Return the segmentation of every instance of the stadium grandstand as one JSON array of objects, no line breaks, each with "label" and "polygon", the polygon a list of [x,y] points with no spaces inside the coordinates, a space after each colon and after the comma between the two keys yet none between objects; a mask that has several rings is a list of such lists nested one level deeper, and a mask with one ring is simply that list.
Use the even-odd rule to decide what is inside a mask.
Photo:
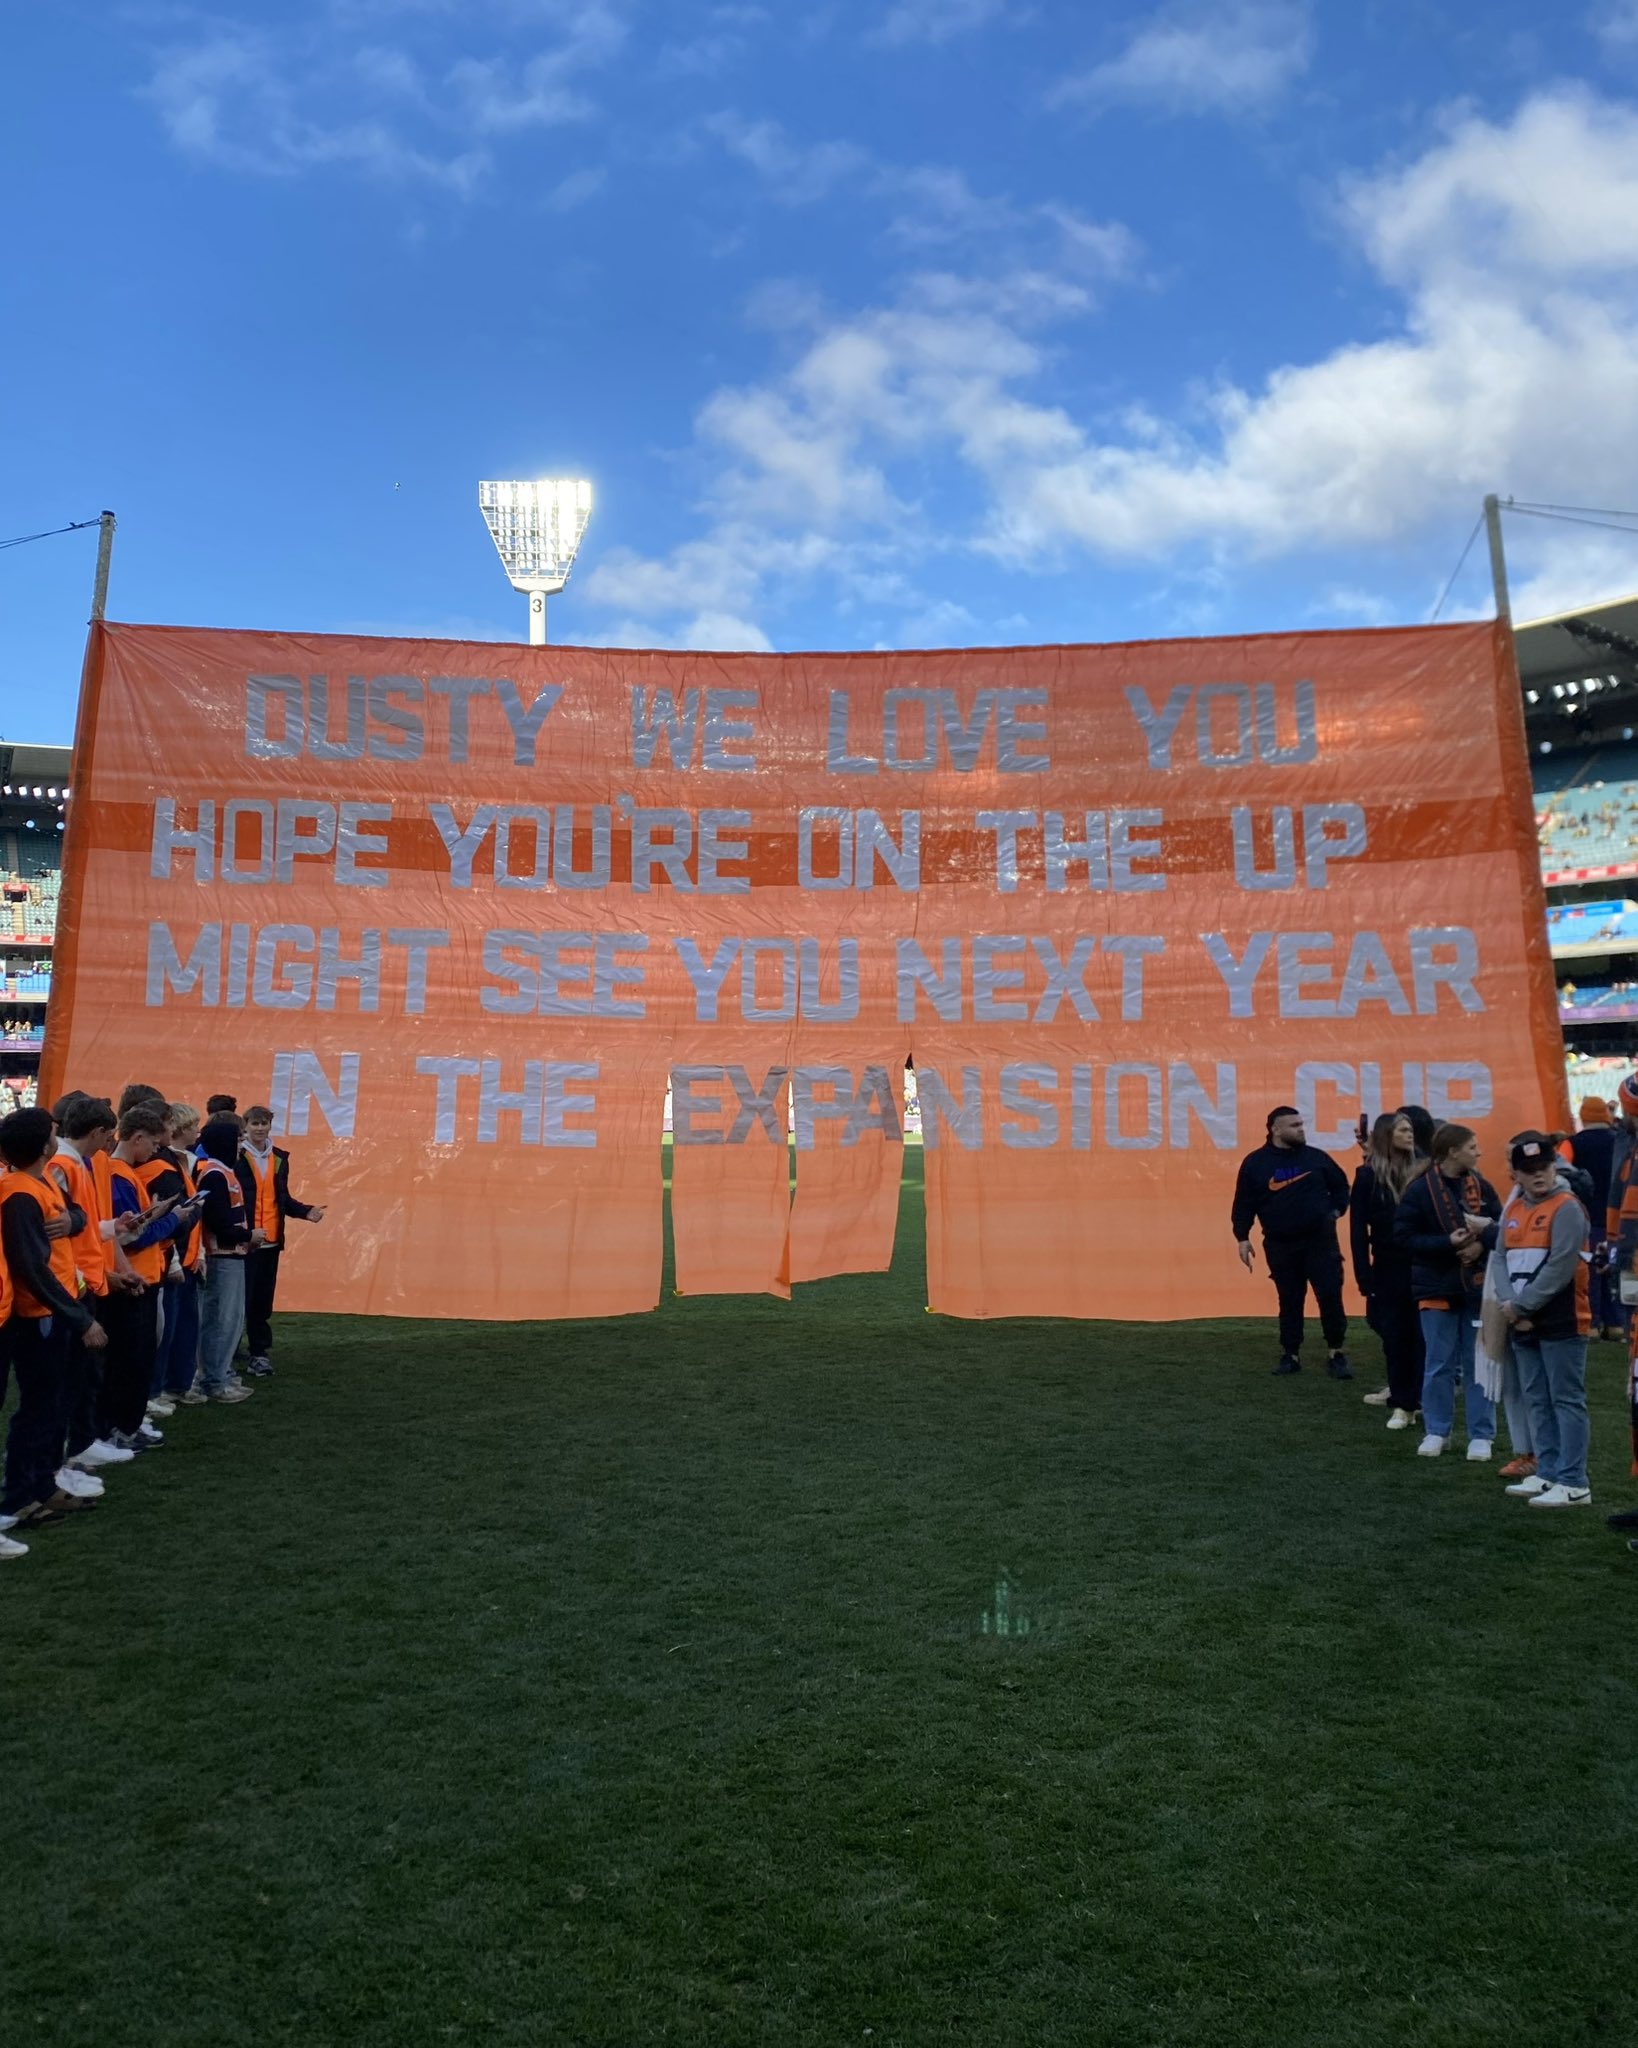
[{"label": "stadium grandstand", "polygon": [[[1638,1060],[1638,594],[1609,603],[1522,624],[1515,633],[1535,796],[1538,833],[1572,1094],[1609,1093]],[[0,1108],[33,1102],[56,926],[64,810],[72,777],[68,747],[0,744],[0,956],[5,980],[0,996]]]},{"label": "stadium grandstand", "polygon": [[64,808],[69,795],[70,753],[66,746],[0,744],[0,975],[0,1110],[34,1103],[56,934]]},{"label": "stadium grandstand", "polygon": [[1537,828],[1572,1095],[1610,1092],[1633,1066],[1638,1043],[1638,594],[1617,601],[1519,625],[1515,637],[1536,801]]}]

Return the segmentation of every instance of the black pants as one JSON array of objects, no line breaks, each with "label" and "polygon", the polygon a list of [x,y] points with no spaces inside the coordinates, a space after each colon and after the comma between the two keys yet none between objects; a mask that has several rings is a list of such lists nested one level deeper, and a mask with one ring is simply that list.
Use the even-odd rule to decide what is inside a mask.
[{"label": "black pants", "polygon": [[249,1355],[253,1358],[269,1356],[273,1341],[271,1321],[277,1285],[281,1247],[260,1247],[249,1251],[246,1262],[245,1297],[246,1338]]},{"label": "black pants", "polygon": [[1285,1355],[1296,1357],[1303,1341],[1305,1297],[1312,1286],[1326,1345],[1333,1351],[1342,1348],[1348,1325],[1342,1302],[1343,1265],[1334,1229],[1301,1239],[1265,1239],[1264,1246],[1269,1272],[1278,1292],[1280,1345]]},{"label": "black pants", "polygon": [[[76,1337],[69,1344],[66,1365],[64,1437],[64,1462],[72,1461],[99,1437],[102,1424],[104,1352],[89,1349]],[[94,1306],[100,1311],[100,1298]]]},{"label": "black pants", "polygon": [[111,1291],[98,1303],[98,1315],[109,1341],[104,1355],[100,1435],[112,1429],[132,1436],[141,1428],[148,1400],[157,1345],[159,1293],[155,1285],[138,1294]]},{"label": "black pants", "polygon": [[14,1314],[0,1335],[17,1389],[18,1405],[11,1418],[6,1445],[4,1487],[0,1497],[0,1512],[11,1514],[44,1501],[56,1491],[55,1473],[61,1461],[66,1395],[67,1345],[78,1342],[77,1334],[59,1317],[37,1318]]},{"label": "black pants", "polygon": [[1389,1280],[1374,1288],[1367,1298],[1367,1319],[1382,1344],[1387,1373],[1391,1407],[1414,1413],[1420,1409],[1425,1357],[1420,1315],[1407,1273],[1397,1281]]}]

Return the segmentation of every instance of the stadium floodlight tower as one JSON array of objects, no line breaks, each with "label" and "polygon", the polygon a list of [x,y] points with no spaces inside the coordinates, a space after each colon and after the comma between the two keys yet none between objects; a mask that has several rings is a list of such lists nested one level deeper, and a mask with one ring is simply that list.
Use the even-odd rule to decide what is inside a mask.
[{"label": "stadium floodlight tower", "polygon": [[479,484],[479,505],[510,582],[529,599],[529,643],[546,645],[546,598],[564,588],[591,514],[592,485],[584,479],[546,479],[534,481],[484,481]]}]

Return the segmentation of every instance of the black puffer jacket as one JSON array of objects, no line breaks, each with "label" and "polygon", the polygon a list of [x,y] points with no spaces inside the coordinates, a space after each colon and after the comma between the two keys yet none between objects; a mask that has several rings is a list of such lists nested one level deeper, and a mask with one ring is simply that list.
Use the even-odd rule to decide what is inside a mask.
[{"label": "black puffer jacket", "polygon": [[1355,1282],[1361,1293],[1367,1296],[1409,1285],[1410,1256],[1396,1244],[1393,1233],[1398,1201],[1372,1165],[1366,1162],[1357,1169],[1350,1197],[1350,1245]]},{"label": "black puffer jacket", "polygon": [[[1417,1302],[1443,1301],[1456,1306],[1470,1301],[1476,1306],[1482,1288],[1484,1260],[1480,1259],[1465,1267],[1449,1241],[1452,1225],[1442,1220],[1434,1204],[1433,1183],[1439,1171],[1432,1165],[1412,1182],[1395,1213],[1393,1237],[1396,1247],[1411,1260],[1411,1287]],[[1497,1220],[1502,1210],[1496,1191],[1477,1173],[1467,1173],[1458,1181],[1445,1180],[1455,1214],[1476,1213]]]}]

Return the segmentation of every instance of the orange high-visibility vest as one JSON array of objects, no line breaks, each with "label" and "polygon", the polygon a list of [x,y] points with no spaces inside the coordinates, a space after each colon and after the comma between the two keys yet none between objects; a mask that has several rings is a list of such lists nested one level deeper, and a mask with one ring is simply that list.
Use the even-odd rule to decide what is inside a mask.
[{"label": "orange high-visibility vest", "polygon": [[[32,1200],[39,1206],[45,1224],[65,1214],[66,1204],[63,1194],[53,1181],[10,1169],[0,1179],[0,1209],[13,1200]],[[79,1275],[70,1238],[58,1237],[50,1241],[50,1268],[70,1299],[79,1299]],[[13,1283],[12,1313],[34,1320],[46,1318],[57,1312],[18,1281]]]},{"label": "orange high-visibility vest", "polygon": [[[168,1243],[161,1242],[142,1249],[127,1248],[126,1257],[133,1270],[145,1283],[156,1284],[162,1281],[168,1254]],[[115,1181],[123,1180],[135,1190],[139,1206],[147,1207],[149,1199],[147,1186],[142,1177],[147,1168],[138,1169],[110,1155],[110,1174]]]},{"label": "orange high-visibility vest", "polygon": [[278,1161],[276,1153],[270,1145],[264,1166],[260,1156],[246,1146],[240,1155],[249,1165],[255,1184],[255,1212],[252,1223],[264,1232],[269,1247],[281,1245],[283,1237],[283,1218],[278,1199],[277,1174]]},{"label": "orange high-visibility vest", "polygon": [[[1528,1205],[1517,1195],[1510,1199],[1502,1219],[1498,1244],[1505,1257],[1509,1278],[1515,1288],[1527,1284],[1549,1256],[1553,1221],[1566,1203],[1574,1204],[1578,1214],[1582,1213],[1577,1197],[1568,1189],[1561,1187],[1542,1201]],[[1545,1336],[1587,1334],[1591,1331],[1588,1260],[1583,1255],[1577,1261],[1574,1277],[1559,1294],[1529,1316]]]},{"label": "orange high-visibility vest", "polygon": [[[112,1191],[112,1165],[111,1152],[106,1148],[93,1156],[89,1163],[92,1180],[96,1192],[99,1214],[99,1222],[111,1220],[115,1214]],[[117,1270],[118,1264],[115,1241],[111,1238],[101,1240],[105,1273]]]},{"label": "orange high-visibility vest", "polygon": [[108,1250],[101,1236],[101,1220],[95,1177],[87,1164],[74,1153],[58,1153],[47,1167],[48,1177],[58,1178],[69,1201],[81,1209],[86,1219],[85,1226],[68,1241],[73,1248],[77,1270],[85,1292],[100,1295],[107,1292]]},{"label": "orange high-visibility vest", "polygon": [[[196,1221],[179,1250],[180,1261],[186,1271],[193,1272],[199,1264],[203,1238],[202,1223]],[[185,1153],[178,1152],[173,1155],[184,1186],[186,1197],[191,1199],[197,1193],[197,1182],[194,1171],[195,1162]]]}]

